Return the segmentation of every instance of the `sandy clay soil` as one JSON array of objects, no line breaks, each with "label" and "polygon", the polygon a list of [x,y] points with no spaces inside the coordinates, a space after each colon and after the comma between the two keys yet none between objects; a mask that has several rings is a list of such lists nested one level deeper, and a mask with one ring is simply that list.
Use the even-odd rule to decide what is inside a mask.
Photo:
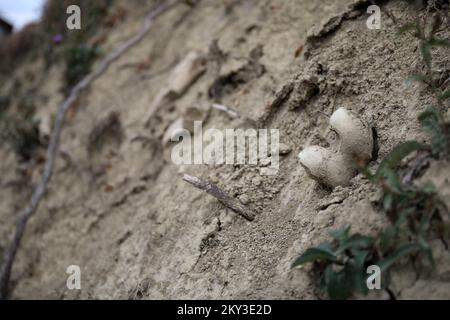
[{"label": "sandy clay soil", "polygon": [[[304,146],[315,144],[326,146],[333,144],[328,123],[330,115],[339,107],[349,108],[376,129],[378,152],[372,168],[398,143],[413,139],[426,142],[427,137],[420,128],[416,117],[433,99],[429,89],[419,83],[406,83],[407,76],[424,68],[418,49],[418,42],[410,35],[397,36],[396,29],[416,16],[417,9],[407,1],[385,1],[382,5],[382,29],[372,30],[366,27],[368,2],[348,0],[261,0],[231,1],[202,0],[196,6],[178,5],[156,21],[154,28],[142,42],[121,58],[91,86],[67,121],[61,137],[61,152],[47,195],[29,225],[13,270],[11,289],[11,298],[110,298],[133,299],[187,298],[314,299],[327,297],[317,289],[309,267],[291,270],[290,265],[301,252],[327,238],[329,230],[350,223],[353,231],[373,234],[385,225],[386,218],[380,209],[380,191],[358,174],[348,186],[329,189],[314,182],[300,165],[297,155]],[[259,165],[175,165],[171,160],[171,144],[163,141],[168,127],[194,107],[199,109],[204,128],[278,128],[283,146],[278,174],[271,176],[260,175]],[[29,197],[31,187],[42,173],[42,162],[20,164],[8,146],[0,145],[0,181],[3,185],[0,195],[0,243],[3,248],[12,235],[15,215]],[[417,276],[411,266],[400,264],[394,273],[391,290],[397,298],[450,298],[450,253],[440,241],[435,241],[437,270]],[[43,118],[54,114],[63,98],[59,90],[63,72],[62,66],[55,65],[45,72],[42,59],[38,58],[20,65],[9,80],[1,84],[1,92],[6,92],[29,73],[38,75],[25,86],[33,86],[44,101],[36,114]],[[202,57],[199,74],[182,94],[164,100],[148,118],[149,111],[158,95],[172,85],[174,67],[192,52]],[[183,174],[195,175],[215,183],[257,213],[254,221],[248,221],[181,179]],[[140,28],[144,10],[136,0],[115,2],[127,10],[128,18],[111,31],[101,48],[110,52]],[[449,163],[433,161],[421,179],[438,184],[447,202],[450,198]],[[66,288],[66,267],[80,265],[83,289],[72,291]],[[450,71],[449,54],[438,50],[434,56],[436,69],[448,78]],[[236,109],[237,118],[210,107],[212,103],[219,103]],[[151,67],[141,70],[126,65],[151,60]],[[371,293],[370,298],[388,298],[387,292]],[[22,179],[26,170],[28,179],[22,184],[7,183]],[[448,39],[450,32],[447,28],[441,34]]]}]

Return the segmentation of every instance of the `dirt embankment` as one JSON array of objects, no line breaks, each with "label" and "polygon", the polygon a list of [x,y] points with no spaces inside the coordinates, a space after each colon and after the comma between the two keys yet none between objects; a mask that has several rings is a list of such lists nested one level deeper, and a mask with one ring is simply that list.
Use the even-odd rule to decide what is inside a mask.
[{"label": "dirt embankment", "polygon": [[[84,95],[66,123],[61,140],[61,155],[47,195],[29,226],[13,271],[12,298],[266,298],[285,299],[322,297],[309,275],[308,268],[290,271],[290,264],[297,255],[327,237],[329,230],[349,223],[354,231],[374,234],[387,220],[379,209],[379,191],[359,175],[347,186],[328,190],[314,183],[299,164],[297,156],[302,147],[310,144],[329,145],[329,116],[341,106],[351,109],[376,128],[379,151],[373,166],[400,141],[427,139],[418,126],[417,116],[432,100],[430,92],[420,84],[405,84],[408,75],[423,68],[415,38],[396,35],[397,28],[415,17],[416,9],[406,1],[390,1],[382,5],[382,30],[371,30],[366,27],[366,2],[349,7],[353,1],[273,0],[224,1],[202,0],[195,6],[179,5],[156,21],[154,29],[145,40],[114,64]],[[280,130],[280,140],[293,151],[281,157],[278,175],[262,177],[257,166],[242,166],[174,165],[170,157],[171,146],[161,143],[166,129],[192,106],[204,111],[204,128],[272,128]],[[3,247],[11,235],[15,212],[23,205],[31,185],[42,171],[42,163],[29,164],[26,169],[32,182],[14,184],[23,174],[12,151],[1,146],[0,241]],[[436,242],[438,270],[417,280],[413,271],[407,266],[395,278],[393,292],[399,298],[449,298],[449,251]],[[43,60],[21,64],[11,77],[20,80],[30,73],[38,74],[30,84],[43,99],[37,113],[43,117],[54,114],[62,97],[58,92],[64,71],[57,64],[44,74]],[[181,95],[164,100],[146,125],[148,113],[158,95],[170,85],[172,68],[194,50],[205,58],[205,69]],[[214,182],[257,212],[256,220],[249,222],[219,204],[216,200],[181,180],[182,173],[194,174]],[[110,51],[141,27],[142,9],[136,2],[116,1],[128,12],[127,19],[111,31],[102,47],[105,52]],[[69,291],[66,287],[66,268],[73,264],[81,266],[82,291]],[[447,164],[434,164],[424,178],[438,179],[444,193],[449,193]],[[240,116],[232,119],[224,112],[209,109],[213,101],[234,108]],[[435,67],[448,75],[450,65],[443,52],[436,52]],[[147,68],[130,67],[144,61],[150,62]],[[0,88],[6,93],[12,84],[4,83]]]}]

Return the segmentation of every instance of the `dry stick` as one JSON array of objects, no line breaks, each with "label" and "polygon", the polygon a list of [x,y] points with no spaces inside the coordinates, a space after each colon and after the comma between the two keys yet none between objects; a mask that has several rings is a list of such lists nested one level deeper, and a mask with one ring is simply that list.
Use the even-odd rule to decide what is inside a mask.
[{"label": "dry stick", "polygon": [[243,205],[236,199],[230,196],[218,187],[212,183],[203,180],[197,177],[185,174],[184,173],[183,180],[200,189],[205,191],[219,200],[223,204],[237,213],[241,215],[246,219],[250,221],[254,220],[255,216],[253,212]]},{"label": "dry stick", "polygon": [[60,107],[56,116],[55,123],[47,151],[46,160],[43,174],[32,195],[29,205],[21,212],[17,221],[15,233],[12,241],[5,250],[2,265],[0,271],[0,299],[6,299],[8,294],[8,286],[12,268],[15,257],[20,245],[21,240],[25,231],[28,220],[33,215],[45,193],[48,184],[52,176],[55,159],[55,155],[57,150],[61,131],[66,113],[69,108],[79,96],[82,91],[107,70],[111,63],[116,60],[132,47],[141,41],[150,30],[153,23],[154,19],[178,3],[181,0],[169,0],[154,6],[145,17],[144,27],[131,38],[120,46],[117,50],[108,55],[93,72],[88,75],[71,90],[70,94]]},{"label": "dry stick", "polygon": [[233,109],[224,105],[215,103],[214,102],[211,106],[211,108],[219,110],[227,113],[231,118],[235,118],[239,116],[237,112]]}]

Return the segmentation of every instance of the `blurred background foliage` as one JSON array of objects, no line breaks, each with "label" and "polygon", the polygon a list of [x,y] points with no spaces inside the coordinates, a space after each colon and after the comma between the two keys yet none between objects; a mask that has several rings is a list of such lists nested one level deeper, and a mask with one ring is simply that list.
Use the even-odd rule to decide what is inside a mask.
[{"label": "blurred background foliage", "polygon": [[[20,160],[29,160],[37,148],[43,142],[39,142],[39,125],[34,116],[39,104],[33,93],[35,91],[31,84],[23,81],[14,80],[16,76],[14,72],[23,61],[32,61],[43,58],[47,69],[56,64],[64,67],[64,81],[58,89],[65,95],[69,94],[71,88],[90,72],[95,59],[100,56],[99,46],[105,38],[104,30],[113,27],[116,17],[107,16],[115,0],[47,0],[44,6],[40,23],[30,23],[18,31],[2,38],[0,42],[0,80],[2,84],[12,79],[17,85],[12,86],[4,92],[0,92],[0,144],[6,144],[12,148]],[[66,11],[69,5],[78,5],[81,10],[81,30],[69,30],[65,24],[69,16]],[[32,78],[38,76],[34,74]]]}]

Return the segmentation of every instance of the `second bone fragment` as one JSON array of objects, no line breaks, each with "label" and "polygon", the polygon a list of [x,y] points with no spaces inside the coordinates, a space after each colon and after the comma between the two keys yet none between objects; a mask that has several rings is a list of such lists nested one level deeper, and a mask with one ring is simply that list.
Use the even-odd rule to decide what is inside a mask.
[{"label": "second bone fragment", "polygon": [[334,112],[329,121],[331,130],[337,133],[338,138],[334,146],[330,148],[325,148],[318,146],[311,146],[306,148],[299,153],[300,162],[310,176],[320,183],[331,187],[335,187],[339,185],[346,185],[357,174],[356,163],[364,165],[370,161],[372,157],[373,145],[373,135],[370,126],[350,111],[341,107]]}]

